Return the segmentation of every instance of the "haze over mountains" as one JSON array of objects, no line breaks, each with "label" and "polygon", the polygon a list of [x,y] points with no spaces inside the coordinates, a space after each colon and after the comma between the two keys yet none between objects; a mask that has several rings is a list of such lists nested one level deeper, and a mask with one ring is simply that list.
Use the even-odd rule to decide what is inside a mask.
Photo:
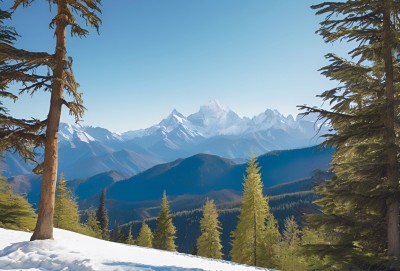
[{"label": "haze over mountains", "polygon": [[[313,120],[307,120],[300,117],[284,116],[276,110],[269,109],[251,118],[240,116],[228,108],[215,101],[212,101],[208,104],[200,107],[199,111],[187,117],[175,110],[157,124],[145,129],[118,134],[99,127],[81,126],[61,123],[59,138],[60,144],[59,169],[68,179],[89,177],[107,171],[114,170],[127,175],[134,175],[160,163],[167,162],[201,153],[212,154],[227,158],[243,160],[249,158],[252,151],[256,155],[260,155],[272,150],[293,149],[315,145],[321,142],[320,136],[328,129],[323,125],[321,131],[318,135]],[[29,174],[34,165],[26,165],[16,154],[6,153],[4,161],[4,175],[8,177],[18,175]]]}]

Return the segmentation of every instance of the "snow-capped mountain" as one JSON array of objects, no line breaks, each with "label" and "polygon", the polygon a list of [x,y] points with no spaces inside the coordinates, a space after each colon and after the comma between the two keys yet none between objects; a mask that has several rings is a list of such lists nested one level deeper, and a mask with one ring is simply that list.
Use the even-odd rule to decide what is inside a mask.
[{"label": "snow-capped mountain", "polygon": [[[133,141],[149,149],[163,157],[182,157],[201,152],[219,155],[230,158],[247,158],[253,150],[257,155],[272,150],[290,149],[315,145],[321,142],[314,127],[314,122],[300,117],[295,119],[292,115],[285,116],[276,110],[268,110],[251,118],[240,116],[227,107],[216,101],[212,101],[208,104],[201,106],[199,111],[186,117],[175,109],[164,119],[156,125],[137,131],[130,131],[122,134],[122,138]],[[322,127],[321,134],[326,131],[326,127]]]},{"label": "snow-capped mountain", "polygon": [[[228,158],[248,158],[252,152],[256,155],[260,155],[272,150],[281,150],[312,146],[321,142],[312,119],[294,118],[290,115],[286,117],[276,110],[267,110],[251,118],[240,116],[227,107],[216,101],[212,101],[206,105],[201,106],[198,112],[185,116],[175,109],[157,124],[145,129],[118,134],[104,128],[61,123],[59,135],[59,169],[68,178],[87,177],[110,170],[117,170],[124,174],[133,175],[162,162],[168,162],[178,158],[184,158],[199,153],[213,154]],[[4,174],[9,177],[29,172],[34,165],[26,165],[14,154],[7,153],[5,157]],[[323,125],[319,135],[326,133],[327,128]]]}]

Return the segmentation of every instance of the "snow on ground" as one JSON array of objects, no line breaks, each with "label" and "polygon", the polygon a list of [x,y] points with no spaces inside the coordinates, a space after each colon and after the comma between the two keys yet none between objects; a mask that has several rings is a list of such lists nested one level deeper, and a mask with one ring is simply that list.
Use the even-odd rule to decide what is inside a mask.
[{"label": "snow on ground", "polygon": [[59,229],[55,229],[54,236],[55,240],[36,241],[32,242],[28,241],[32,233],[9,230],[0,228],[0,270],[16,271],[18,270],[41,271],[45,270],[54,271],[90,271],[95,270],[108,271],[112,270],[119,271],[255,271],[268,270],[259,268],[236,264],[227,261],[213,260],[190,255],[132,246],[101,240]]}]

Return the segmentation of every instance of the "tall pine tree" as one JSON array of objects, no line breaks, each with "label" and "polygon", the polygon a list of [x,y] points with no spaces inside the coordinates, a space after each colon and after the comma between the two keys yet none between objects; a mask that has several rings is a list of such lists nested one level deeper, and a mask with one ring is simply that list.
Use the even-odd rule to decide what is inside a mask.
[{"label": "tall pine tree", "polygon": [[106,208],[106,192],[103,188],[100,198],[99,206],[96,213],[96,217],[100,227],[102,237],[104,240],[108,240],[110,238],[109,233],[108,225],[109,223],[108,212]]},{"label": "tall pine tree", "polygon": [[[49,26],[55,29],[55,51],[53,55],[45,54],[31,54],[22,50],[15,51],[15,48],[2,46],[0,54],[4,69],[0,70],[7,72],[5,80],[1,80],[2,84],[7,84],[13,81],[28,82],[28,85],[23,85],[19,92],[32,94],[39,90],[49,91],[51,94],[47,119],[39,123],[46,126],[44,141],[44,160],[42,166],[38,168],[42,175],[42,187],[39,202],[37,223],[31,240],[44,239],[53,239],[53,223],[55,192],[57,178],[58,158],[58,132],[62,107],[66,106],[77,121],[82,117],[84,110],[82,97],[78,90],[78,85],[75,80],[72,70],[72,59],[68,57],[66,43],[67,31],[68,27],[72,35],[83,37],[87,35],[88,31],[82,28],[75,17],[76,14],[88,25],[98,30],[101,22],[98,16],[100,12],[101,0],[48,0],[49,6],[55,6],[56,14]],[[26,7],[36,1],[28,0],[14,0],[13,11],[20,7]],[[33,73],[27,74],[35,80],[20,79],[25,75],[26,67],[30,68],[33,64],[46,69],[33,69]],[[65,100],[64,91],[72,97],[72,101]],[[36,75],[35,71],[45,70],[45,74]]]},{"label": "tall pine tree", "polygon": [[[232,252],[231,250],[232,261],[250,265],[266,267],[271,259],[268,259],[266,251],[274,249],[272,247],[265,247],[272,242],[267,239],[267,230],[268,218],[272,219],[274,217],[270,213],[267,199],[263,195],[263,184],[261,180],[260,168],[259,168],[254,155],[249,162],[244,179],[244,189],[242,199],[241,209],[238,223],[236,228],[232,233]],[[272,221],[271,227],[277,224]],[[270,233],[274,233],[272,229]]]},{"label": "tall pine tree", "polygon": [[143,222],[137,239],[136,244],[139,246],[145,247],[149,247],[149,248],[153,247],[153,235],[150,228],[149,227],[145,222]]},{"label": "tall pine tree", "polygon": [[223,254],[221,253],[222,248],[220,236],[221,234],[221,225],[218,219],[218,213],[215,205],[213,200],[207,200],[203,208],[203,216],[200,222],[200,228],[201,234],[197,240],[197,255],[210,258],[218,259],[222,259]]},{"label": "tall pine tree", "polygon": [[399,141],[396,124],[399,120],[399,103],[400,75],[395,55],[400,47],[399,32],[399,21],[400,2],[390,0],[379,0],[369,1],[361,0],[349,1],[327,2],[313,6],[317,13],[326,15],[318,32],[322,35],[326,42],[351,41],[354,47],[350,54],[350,60],[331,54],[326,55],[331,64],[322,68],[322,73],[329,78],[339,82],[338,86],[322,93],[320,97],[332,105],[329,110],[314,107],[302,106],[306,113],[319,113],[321,118],[326,118],[332,126],[332,133],[328,134],[326,143],[336,148],[331,167],[336,176],[320,186],[316,191],[323,197],[316,202],[321,206],[322,214],[310,216],[310,220],[315,229],[323,225],[330,231],[337,234],[336,243],[315,245],[313,250],[322,257],[327,256],[334,263],[342,263],[338,269],[347,268],[372,269],[379,268],[386,260],[384,256],[395,257],[386,262],[390,265],[400,256],[399,221]]},{"label": "tall pine tree", "polygon": [[65,178],[61,175],[59,179],[58,184],[56,190],[55,200],[54,219],[54,226],[58,228],[69,230],[73,231],[82,232],[82,227],[80,224],[80,220],[78,210],[78,205],[76,201],[75,201],[71,192],[67,187]]},{"label": "tall pine tree", "polygon": [[163,194],[161,208],[159,216],[157,220],[157,226],[154,233],[153,246],[154,248],[171,251],[176,251],[175,238],[176,240],[176,229],[172,222],[172,217],[170,211],[169,203],[167,198],[165,190]]}]

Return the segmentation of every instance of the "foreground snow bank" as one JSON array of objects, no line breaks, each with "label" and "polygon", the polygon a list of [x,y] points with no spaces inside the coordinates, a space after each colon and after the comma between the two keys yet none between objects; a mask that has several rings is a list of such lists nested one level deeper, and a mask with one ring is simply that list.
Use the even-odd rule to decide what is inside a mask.
[{"label": "foreground snow bank", "polygon": [[120,244],[101,240],[59,229],[55,229],[54,236],[56,240],[36,241],[29,243],[30,233],[8,230],[0,228],[0,270],[24,270],[35,271],[39,270],[64,271],[90,271],[94,270],[139,271],[254,271],[267,270],[264,269],[235,264],[230,262],[214,260],[183,254]]}]

